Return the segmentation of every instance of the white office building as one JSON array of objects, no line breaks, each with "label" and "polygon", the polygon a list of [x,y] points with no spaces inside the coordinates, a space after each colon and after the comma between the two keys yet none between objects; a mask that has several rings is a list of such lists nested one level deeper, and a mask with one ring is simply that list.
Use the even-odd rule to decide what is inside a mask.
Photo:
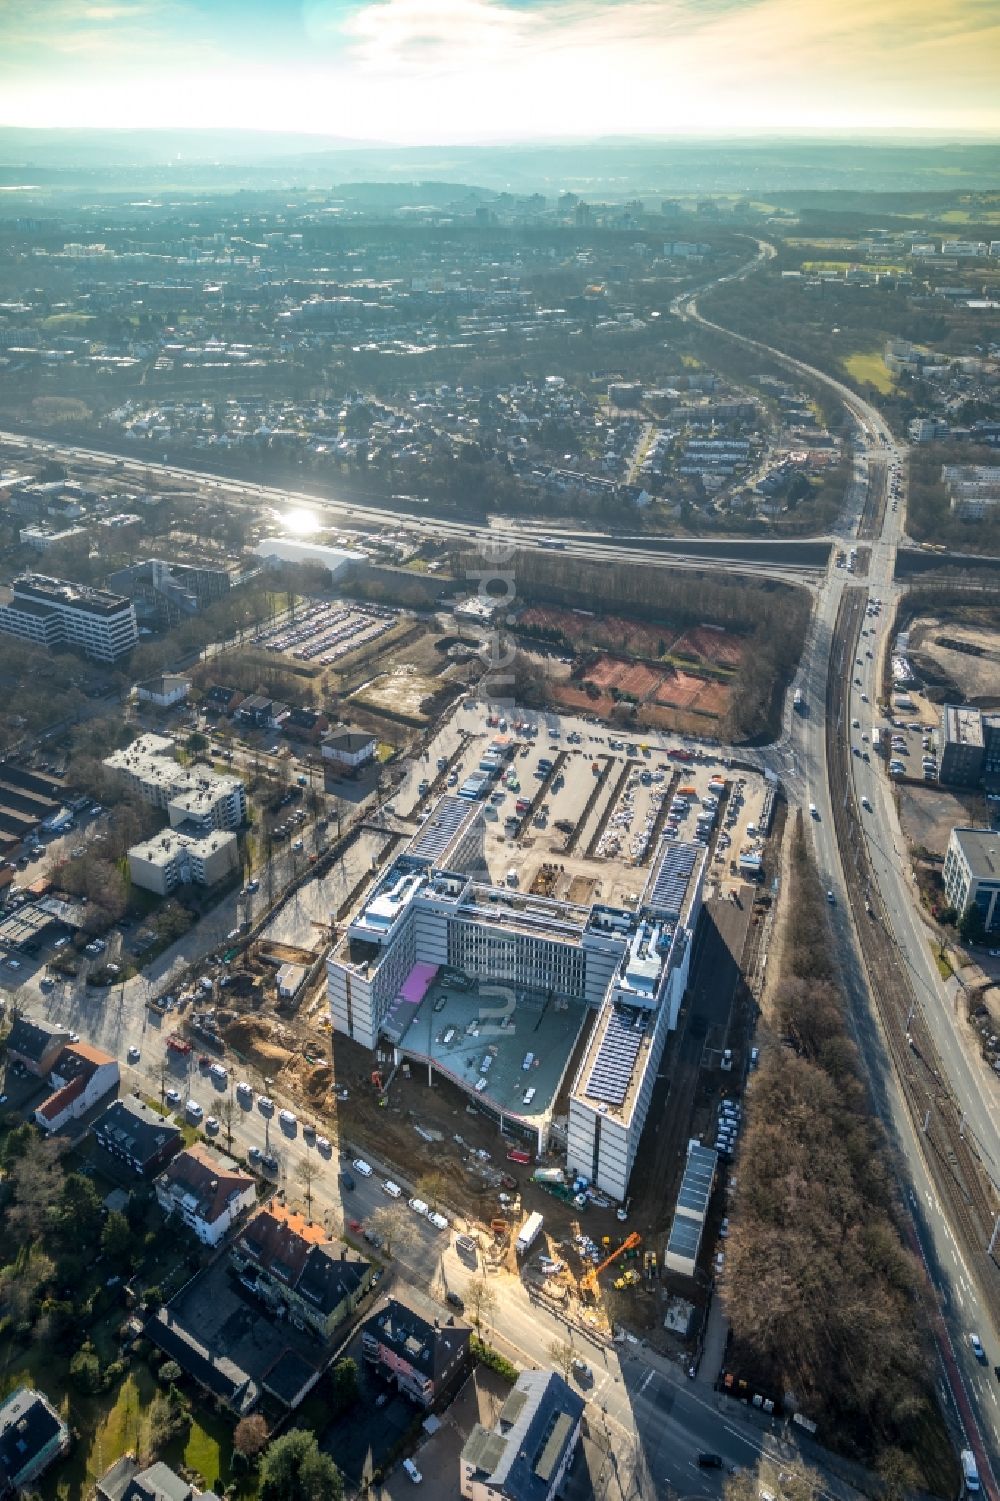
[{"label": "white office building", "polygon": [[986,933],[1000,931],[1000,832],[981,828],[955,827],[951,831],[943,868],[943,881],[948,902],[962,915],[971,904],[980,909]]},{"label": "white office building", "polygon": [[707,849],[702,845],[663,839],[632,927],[627,928],[613,911],[595,909],[595,921],[621,932],[624,947],[602,1005],[601,1013],[575,1080],[570,1101],[567,1159],[570,1170],[585,1177],[614,1198],[624,1200],[668,1032],[675,1029],[689,973],[694,934],[701,908]]},{"label": "white office building", "polygon": [[[557,1094],[577,1036],[570,1019],[596,1009],[599,1016],[571,1094],[567,1164],[614,1197],[624,1200],[667,1033],[675,1027],[689,969],[693,933],[700,910],[706,848],[663,839],[644,897],[636,913],[600,904],[587,908],[493,885],[483,867],[483,805],[447,795],[439,800],[425,825],[379,880],[326,962],[332,1027],[373,1050],[382,1042],[392,1044],[396,1061],[405,1054],[445,1072],[501,1121],[533,1129],[530,1106],[536,1077],[551,1101]],[[472,1042],[482,1075],[463,1070],[461,1060],[442,1065],[432,1014],[420,1025],[410,1020],[439,970],[477,988],[480,996],[509,996],[512,1007],[538,1005],[527,1048],[513,1039],[491,1046]],[[453,1045],[462,1056],[470,1051],[463,1035],[480,1036],[475,1018]],[[564,1034],[543,1032],[544,1017],[567,1017]],[[503,1055],[505,1046],[516,1052],[514,1091]],[[536,1058],[544,1039],[565,1058]],[[508,1019],[482,1035],[503,1037]],[[538,1126],[538,1147],[545,1145],[544,1127]]]},{"label": "white office building", "polygon": [[246,821],[247,805],[244,785],[239,778],[219,774],[203,766],[184,768],[174,758],[174,744],[170,738],[149,732],[105,759],[104,766],[117,773],[131,790],[153,806],[165,810],[171,826],[193,825],[200,831],[237,829]]},{"label": "white office building", "polygon": [[47,648],[74,647],[97,661],[114,662],[132,650],[138,638],[134,607],[129,600],[109,592],[37,574],[27,574],[15,580],[11,588],[0,590],[0,632]]}]

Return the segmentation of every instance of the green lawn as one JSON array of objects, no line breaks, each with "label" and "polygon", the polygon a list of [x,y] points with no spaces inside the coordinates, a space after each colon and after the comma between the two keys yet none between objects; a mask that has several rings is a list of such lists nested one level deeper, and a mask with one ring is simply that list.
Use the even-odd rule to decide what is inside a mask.
[{"label": "green lawn", "polygon": [[883,394],[890,394],[895,388],[895,379],[885,365],[881,352],[875,350],[865,353],[857,352],[843,359],[842,363],[849,376],[859,384],[869,384]]},{"label": "green lawn", "polygon": [[50,315],[41,320],[41,326],[50,331],[65,331],[74,330],[81,333],[86,326],[96,321],[94,315],[77,312],[69,311]]}]

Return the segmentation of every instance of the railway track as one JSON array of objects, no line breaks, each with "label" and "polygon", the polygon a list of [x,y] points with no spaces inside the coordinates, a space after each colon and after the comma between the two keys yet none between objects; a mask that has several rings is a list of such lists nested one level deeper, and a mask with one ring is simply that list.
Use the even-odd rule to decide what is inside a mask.
[{"label": "railway track", "polygon": [[946,1084],[939,1057],[879,893],[860,822],[850,773],[849,698],[851,674],[868,594],[860,587],[845,590],[837,617],[826,699],[826,747],[834,825],[842,861],[845,883],[873,999],[899,1088],[923,1147],[927,1166],[950,1223],[960,1236],[963,1254],[994,1320],[1000,1317],[1000,1264],[988,1253],[1000,1201],[970,1135],[964,1130],[962,1112]]},{"label": "railway track", "polygon": [[886,458],[873,454],[868,461],[868,482],[865,500],[859,520],[856,535],[858,541],[874,541],[881,535],[888,496],[888,468]]}]

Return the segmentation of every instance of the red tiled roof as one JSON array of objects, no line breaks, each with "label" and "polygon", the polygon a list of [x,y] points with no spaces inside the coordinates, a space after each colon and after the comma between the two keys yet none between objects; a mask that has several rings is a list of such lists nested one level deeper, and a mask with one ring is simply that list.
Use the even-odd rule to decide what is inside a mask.
[{"label": "red tiled roof", "polygon": [[195,1142],[172,1159],[162,1174],[162,1180],[169,1185],[176,1184],[198,1197],[198,1215],[208,1224],[213,1224],[222,1214],[231,1195],[254,1185],[254,1179],[205,1143]]},{"label": "red tiled roof", "polygon": [[59,1116],[85,1088],[88,1079],[81,1073],[47,1098],[37,1109],[36,1113],[47,1120],[53,1120]]}]

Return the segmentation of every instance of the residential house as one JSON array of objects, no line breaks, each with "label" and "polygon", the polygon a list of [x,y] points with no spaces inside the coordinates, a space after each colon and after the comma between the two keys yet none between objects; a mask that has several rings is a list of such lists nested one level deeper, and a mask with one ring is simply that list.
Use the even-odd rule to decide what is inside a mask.
[{"label": "residential house", "polygon": [[296,1328],[310,1330],[324,1340],[354,1311],[371,1281],[373,1266],[330,1242],[322,1225],[275,1202],[258,1210],[239,1235],[231,1250],[231,1261],[245,1287],[275,1311],[282,1311]]},{"label": "residential house", "polygon": [[374,758],[376,753],[376,740],[373,736],[342,727],[331,731],[321,738],[321,753],[324,758],[350,770],[356,770]]},{"label": "residential house", "polygon": [[27,1387],[17,1387],[0,1404],[0,1498],[5,1498],[30,1487],[58,1457],[66,1453],[70,1442],[69,1430],[43,1393]]},{"label": "residential house", "polygon": [[117,1089],[121,1080],[118,1059],[85,1043],[71,1043],[62,1049],[49,1075],[49,1082],[54,1092],[38,1106],[34,1113],[35,1122],[45,1131],[52,1133],[60,1130],[72,1120],[81,1119],[108,1094]]},{"label": "residential house", "polygon": [[93,1135],[101,1147],[141,1177],[152,1179],[178,1151],[182,1143],[182,1133],[177,1126],[135,1096],[129,1094],[114,1102],[100,1117],[93,1127]]},{"label": "residential house", "polygon": [[331,728],[328,718],[320,712],[299,707],[289,709],[282,722],[282,729],[285,735],[293,739],[306,741],[313,744],[319,743],[320,738]]},{"label": "residential house", "polygon": [[155,1182],[156,1196],[161,1208],[167,1216],[177,1214],[202,1243],[214,1247],[243,1214],[252,1210],[256,1203],[256,1184],[254,1178],[242,1170],[230,1159],[204,1142],[198,1142],[174,1156]]},{"label": "residential house", "polygon": [[136,684],[136,694],[139,701],[152,703],[159,707],[168,708],[184,702],[190,693],[191,679],[183,674],[163,673],[155,677]]},{"label": "residential house", "polygon": [[40,1078],[48,1078],[59,1056],[69,1040],[69,1034],[64,1028],[52,1025],[44,1021],[21,1015],[15,1017],[7,1039],[6,1053],[8,1060],[22,1064],[29,1072]]},{"label": "residential house", "polygon": [[559,1494],[577,1447],[585,1402],[558,1373],[539,1370],[524,1370],[510,1392],[492,1429],[476,1423],[463,1448],[460,1461],[460,1491],[466,1501],[552,1501]]},{"label": "residential house", "polygon": [[199,1491],[163,1462],[157,1462],[143,1469],[133,1454],[127,1454],[120,1459],[96,1482],[96,1501],[219,1501],[213,1491]]},{"label": "residential house", "polygon": [[395,1381],[399,1390],[423,1407],[430,1408],[457,1377],[465,1374],[470,1364],[471,1327],[457,1324],[450,1317],[443,1323],[435,1316],[432,1321],[395,1299],[389,1299],[385,1306],[365,1323],[362,1333],[363,1358]]}]

